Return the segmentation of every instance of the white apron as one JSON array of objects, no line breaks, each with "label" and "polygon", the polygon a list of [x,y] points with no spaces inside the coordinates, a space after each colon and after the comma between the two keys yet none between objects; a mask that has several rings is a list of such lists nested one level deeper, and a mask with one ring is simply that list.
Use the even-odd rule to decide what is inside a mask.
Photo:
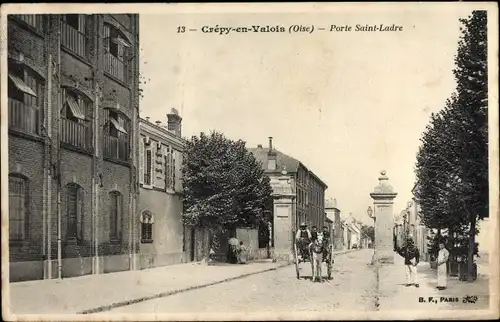
[{"label": "white apron", "polygon": [[439,251],[438,256],[438,263],[443,262],[445,262],[442,264],[437,266],[437,286],[440,287],[446,287],[447,283],[447,267],[446,260],[447,262],[449,256],[449,252],[445,249],[443,249]]}]

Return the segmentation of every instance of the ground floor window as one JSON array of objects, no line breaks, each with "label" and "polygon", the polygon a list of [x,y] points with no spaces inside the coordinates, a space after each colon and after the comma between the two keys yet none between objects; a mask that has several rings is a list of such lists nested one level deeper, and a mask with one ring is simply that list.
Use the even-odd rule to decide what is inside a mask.
[{"label": "ground floor window", "polygon": [[153,218],[152,213],[146,210],[142,212],[140,219],[141,223],[141,242],[144,243],[152,243],[153,239]]}]

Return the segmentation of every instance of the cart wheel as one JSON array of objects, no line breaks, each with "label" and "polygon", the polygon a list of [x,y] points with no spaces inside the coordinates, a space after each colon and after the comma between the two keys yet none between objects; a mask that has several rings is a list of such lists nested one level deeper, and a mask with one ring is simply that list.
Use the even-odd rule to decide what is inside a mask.
[{"label": "cart wheel", "polygon": [[333,256],[333,245],[330,245],[330,252],[329,259],[327,263],[327,270],[328,278],[330,281],[332,272]]},{"label": "cart wheel", "polygon": [[295,243],[294,246],[294,255],[295,259],[296,275],[297,279],[300,279],[299,262],[299,258],[297,250],[297,247]]}]

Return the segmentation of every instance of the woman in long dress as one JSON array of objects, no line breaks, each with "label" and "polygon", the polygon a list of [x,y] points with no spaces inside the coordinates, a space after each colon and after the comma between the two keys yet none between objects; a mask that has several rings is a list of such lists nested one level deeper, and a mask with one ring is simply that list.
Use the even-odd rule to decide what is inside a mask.
[{"label": "woman in long dress", "polygon": [[440,250],[439,250],[438,254],[437,263],[437,286],[436,288],[440,290],[444,290],[446,288],[447,284],[447,262],[449,257],[449,253],[445,246],[443,242],[442,241],[439,245]]},{"label": "woman in long dress", "polygon": [[241,264],[246,264],[248,260],[248,251],[243,242],[241,240],[240,243],[238,255],[238,262]]}]

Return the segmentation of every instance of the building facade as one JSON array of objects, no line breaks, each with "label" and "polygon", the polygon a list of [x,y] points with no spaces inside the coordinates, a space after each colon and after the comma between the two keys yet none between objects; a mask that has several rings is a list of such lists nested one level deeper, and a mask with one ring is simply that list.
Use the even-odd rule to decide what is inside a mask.
[{"label": "building facade", "polygon": [[333,238],[334,248],[336,250],[343,250],[345,242],[344,241],[344,232],[341,220],[341,210],[337,206],[337,199],[331,198],[326,200],[325,201],[325,210],[326,216],[332,221],[333,231],[333,235],[332,233]]},{"label": "building facade", "polygon": [[181,136],[182,119],[173,108],[167,116],[168,120],[167,125],[162,125],[159,120],[154,124],[147,119],[140,119],[139,160],[139,181],[140,185],[138,209],[140,226],[140,268],[148,268],[185,262],[184,229],[181,219],[183,207],[182,188],[182,174],[181,170],[184,147],[184,142]]},{"label": "building facade", "polygon": [[[286,185],[290,185],[292,205],[292,221],[287,231],[280,232],[280,236],[273,235],[272,245],[276,244],[276,238],[285,238],[294,241],[294,234],[297,230],[301,222],[307,223],[309,227],[313,226],[322,227],[325,223],[325,207],[324,198],[327,185],[317,176],[301,162],[277,150],[273,146],[272,137],[269,137],[269,147],[265,148],[260,145],[256,148],[250,148],[249,150],[257,160],[261,162],[265,174],[270,177],[272,182],[279,182],[283,176],[287,176],[288,180]],[[275,205],[278,200],[279,193],[275,193]],[[276,220],[276,214],[272,214],[272,219]],[[273,213],[276,206],[276,204],[273,208]]]},{"label": "building facade", "polygon": [[10,281],[76,276],[133,269],[138,246],[135,222],[137,179],[135,174],[137,165],[138,102],[139,22],[138,15],[121,14],[109,15],[64,14],[60,15],[8,15],[8,61],[9,241]]}]

